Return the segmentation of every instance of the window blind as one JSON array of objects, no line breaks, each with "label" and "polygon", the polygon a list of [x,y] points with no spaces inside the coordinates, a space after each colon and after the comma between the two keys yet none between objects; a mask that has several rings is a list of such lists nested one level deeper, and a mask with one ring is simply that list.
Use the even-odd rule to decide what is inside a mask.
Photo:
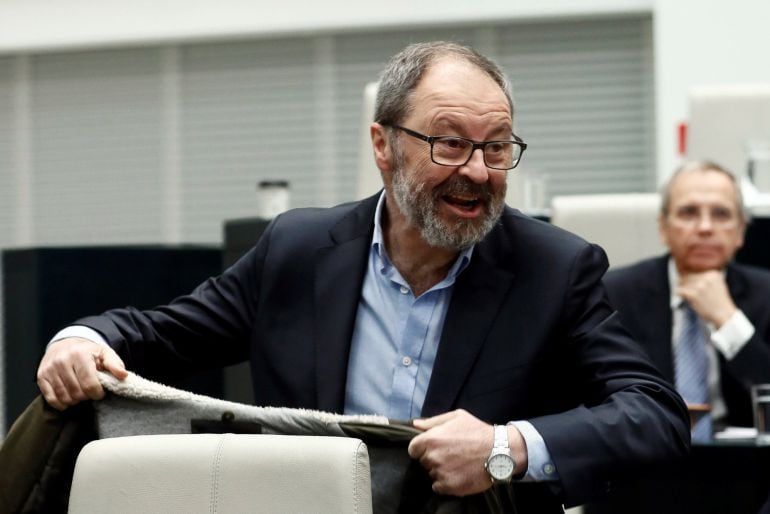
[{"label": "window blind", "polygon": [[[511,76],[516,102],[516,130],[530,145],[518,173],[539,173],[548,177],[548,194],[643,191],[654,188],[652,44],[650,17],[641,15],[609,18],[448,26],[344,33],[30,55],[26,84],[29,101],[23,107],[29,124],[28,165],[31,211],[30,239],[34,245],[165,242],[219,243],[225,219],[254,215],[257,210],[256,184],[261,180],[282,179],[290,181],[292,206],[330,205],[355,198],[363,87],[375,79],[388,57],[410,42],[446,38],[474,45],[497,60]],[[12,200],[20,172],[13,154],[17,103],[13,88],[19,84],[13,56],[0,58],[0,116],[6,121],[0,128],[0,245],[17,245],[20,206]]]}]

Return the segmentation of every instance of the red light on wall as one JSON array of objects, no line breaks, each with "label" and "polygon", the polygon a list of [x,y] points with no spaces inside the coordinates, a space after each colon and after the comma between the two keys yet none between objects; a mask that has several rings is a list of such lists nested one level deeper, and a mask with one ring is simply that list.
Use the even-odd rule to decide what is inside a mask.
[{"label": "red light on wall", "polygon": [[684,157],[686,155],[687,145],[687,122],[680,122],[677,127],[677,150],[680,157]]}]

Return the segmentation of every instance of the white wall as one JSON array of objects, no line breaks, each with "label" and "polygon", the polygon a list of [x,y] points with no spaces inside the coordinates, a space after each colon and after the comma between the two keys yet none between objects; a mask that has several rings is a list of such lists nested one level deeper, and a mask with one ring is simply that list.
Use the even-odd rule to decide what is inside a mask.
[{"label": "white wall", "polygon": [[770,15],[770,3],[765,0],[619,0],[511,0],[506,2],[498,0],[448,0],[440,4],[399,0],[390,1],[386,6],[343,0],[320,2],[288,0],[266,7],[264,3],[251,0],[138,0],[131,2],[116,0],[51,2],[47,0],[2,0],[0,4],[0,55],[23,52],[170,41],[184,41],[249,36],[269,36],[283,33],[320,32],[353,28],[512,19],[516,20],[621,13],[652,12],[654,20],[656,108],[655,117],[658,177],[661,182],[679,162],[676,152],[676,125],[687,118],[687,95],[692,86],[723,83],[770,82],[770,66],[766,65],[770,39],[766,25]]},{"label": "white wall", "polygon": [[[689,89],[696,86],[733,83],[770,83],[770,70],[768,52],[770,48],[770,31],[767,26],[770,15],[770,3],[765,0],[656,0],[653,17],[655,53],[655,69],[657,156],[659,181],[665,179],[675,167],[678,161],[676,150],[676,125],[687,118],[687,101]],[[719,161],[718,148],[712,158]]]},{"label": "white wall", "polygon": [[476,0],[446,0],[440,3],[405,0],[391,0],[388,4],[331,0],[320,2],[289,0],[273,3],[249,0],[136,0],[128,2],[121,0],[74,0],[54,2],[47,0],[1,0],[0,5],[0,53],[30,50],[82,47],[138,42],[151,42],[262,35],[292,32],[309,32],[367,27],[380,27],[487,20],[495,21],[524,18],[649,11],[652,0],[540,0],[536,2],[521,0]]}]

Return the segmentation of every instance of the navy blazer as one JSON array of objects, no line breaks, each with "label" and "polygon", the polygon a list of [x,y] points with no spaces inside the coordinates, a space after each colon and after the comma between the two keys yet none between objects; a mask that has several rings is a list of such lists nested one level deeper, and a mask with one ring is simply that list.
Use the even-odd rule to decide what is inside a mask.
[{"label": "navy blazer", "polygon": [[[770,383],[770,276],[767,270],[733,263],[727,265],[726,278],[729,291],[737,307],[742,310],[755,327],[755,334],[729,363],[718,351],[721,386],[727,409],[727,424],[737,426],[753,426],[750,388],[753,383]],[[604,280],[611,302],[618,310],[624,324],[647,352],[666,378],[673,383],[675,378],[672,350],[672,315],[670,305],[671,294],[668,276],[668,254],[609,271]]]},{"label": "navy blazer", "polygon": [[[507,207],[499,223],[475,249],[470,265],[456,280],[422,413],[425,417],[461,407],[492,424],[527,418],[542,435],[560,475],[563,497],[538,498],[543,513],[548,505],[577,504],[608,487],[609,480],[639,465],[684,454],[690,439],[684,404],[626,332],[608,303],[600,280],[608,265],[604,251],[565,231]],[[131,369],[160,380],[173,374],[250,359],[256,403],[343,412],[349,349],[373,231],[377,196],[328,209],[294,209],[275,218],[254,248],[220,276],[209,279],[189,295],[152,310],[120,309],[78,321],[102,333]]]}]

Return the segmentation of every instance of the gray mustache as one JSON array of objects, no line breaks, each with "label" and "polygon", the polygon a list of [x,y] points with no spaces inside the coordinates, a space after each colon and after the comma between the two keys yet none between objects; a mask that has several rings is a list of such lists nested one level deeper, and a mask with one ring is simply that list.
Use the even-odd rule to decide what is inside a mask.
[{"label": "gray mustache", "polygon": [[476,196],[486,200],[490,199],[492,195],[488,184],[477,184],[464,177],[454,176],[449,178],[439,187],[435,191],[436,196],[453,195],[461,195]]}]

